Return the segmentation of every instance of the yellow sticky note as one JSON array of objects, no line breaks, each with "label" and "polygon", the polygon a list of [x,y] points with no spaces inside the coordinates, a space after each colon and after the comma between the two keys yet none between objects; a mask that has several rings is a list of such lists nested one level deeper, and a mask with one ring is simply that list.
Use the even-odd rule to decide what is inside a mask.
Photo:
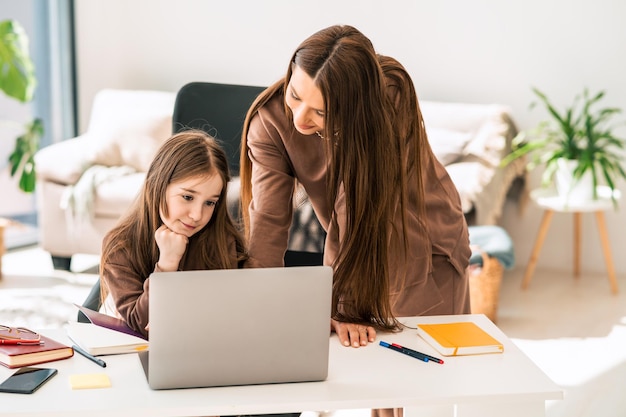
[{"label": "yellow sticky note", "polygon": [[70,385],[73,390],[82,389],[107,388],[111,387],[111,383],[109,378],[107,374],[101,373],[96,374],[78,374],[70,375]]}]

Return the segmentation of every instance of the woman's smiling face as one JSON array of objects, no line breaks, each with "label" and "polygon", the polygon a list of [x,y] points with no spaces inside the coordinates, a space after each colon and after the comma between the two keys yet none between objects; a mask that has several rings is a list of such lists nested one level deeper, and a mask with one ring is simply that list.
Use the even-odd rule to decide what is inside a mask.
[{"label": "woman's smiling face", "polygon": [[285,98],[286,105],[291,109],[293,116],[293,122],[296,129],[301,133],[307,135],[323,131],[324,125],[324,102],[322,94],[318,87],[315,85],[314,80],[299,67],[294,64],[294,69],[286,91]]}]

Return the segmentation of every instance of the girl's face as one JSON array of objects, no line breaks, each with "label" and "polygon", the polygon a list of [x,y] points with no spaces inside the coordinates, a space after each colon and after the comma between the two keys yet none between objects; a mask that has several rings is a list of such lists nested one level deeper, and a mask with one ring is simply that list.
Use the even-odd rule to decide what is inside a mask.
[{"label": "girl's face", "polygon": [[218,202],[223,186],[222,178],[217,174],[204,176],[194,177],[169,184],[166,189],[166,202],[168,213],[166,217],[161,210],[160,215],[162,221],[171,231],[190,237],[207,225],[213,214],[215,207]]},{"label": "girl's face", "polygon": [[296,129],[301,133],[307,135],[322,131],[324,127],[324,100],[321,92],[316,86],[312,78],[296,65],[294,69],[288,85],[285,97],[286,104],[291,110],[293,114],[293,122]]}]

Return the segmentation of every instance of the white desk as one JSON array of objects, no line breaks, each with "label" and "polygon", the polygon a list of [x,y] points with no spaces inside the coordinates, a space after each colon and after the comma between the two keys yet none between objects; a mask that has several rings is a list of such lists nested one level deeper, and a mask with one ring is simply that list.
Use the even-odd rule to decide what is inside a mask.
[{"label": "white desk", "polygon": [[[545,416],[545,401],[563,398],[563,392],[490,321],[483,315],[409,317],[402,321],[414,327],[416,323],[427,323],[451,321],[476,321],[504,344],[505,353],[473,356],[442,358],[410,328],[398,334],[379,334],[376,343],[358,349],[341,347],[336,336],[331,335],[329,373],[328,379],[323,382],[157,391],[149,389],[138,356],[134,354],[103,357],[108,365],[104,369],[76,353],[73,358],[41,365],[57,368],[59,374],[32,395],[0,394],[0,416],[116,416],[193,416],[255,414],[318,410],[405,407],[405,415],[436,416],[526,417]],[[75,374],[104,372],[109,375],[113,387],[107,389],[71,390],[68,376]],[[377,345],[380,340],[397,343],[444,359],[446,364],[426,363]],[[42,332],[69,343],[62,329]],[[0,380],[8,377],[13,370],[0,369]]]}]

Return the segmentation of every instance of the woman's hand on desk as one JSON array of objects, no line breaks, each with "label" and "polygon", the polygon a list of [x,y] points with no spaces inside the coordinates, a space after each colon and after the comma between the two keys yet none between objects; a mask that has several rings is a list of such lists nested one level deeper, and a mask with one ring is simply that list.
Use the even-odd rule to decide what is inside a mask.
[{"label": "woman's hand on desk", "polygon": [[359,324],[340,322],[331,318],[331,328],[338,336],[341,343],[345,346],[351,346],[357,348],[361,346],[366,346],[370,342],[374,342],[376,337],[376,330],[371,326],[367,326]]}]

